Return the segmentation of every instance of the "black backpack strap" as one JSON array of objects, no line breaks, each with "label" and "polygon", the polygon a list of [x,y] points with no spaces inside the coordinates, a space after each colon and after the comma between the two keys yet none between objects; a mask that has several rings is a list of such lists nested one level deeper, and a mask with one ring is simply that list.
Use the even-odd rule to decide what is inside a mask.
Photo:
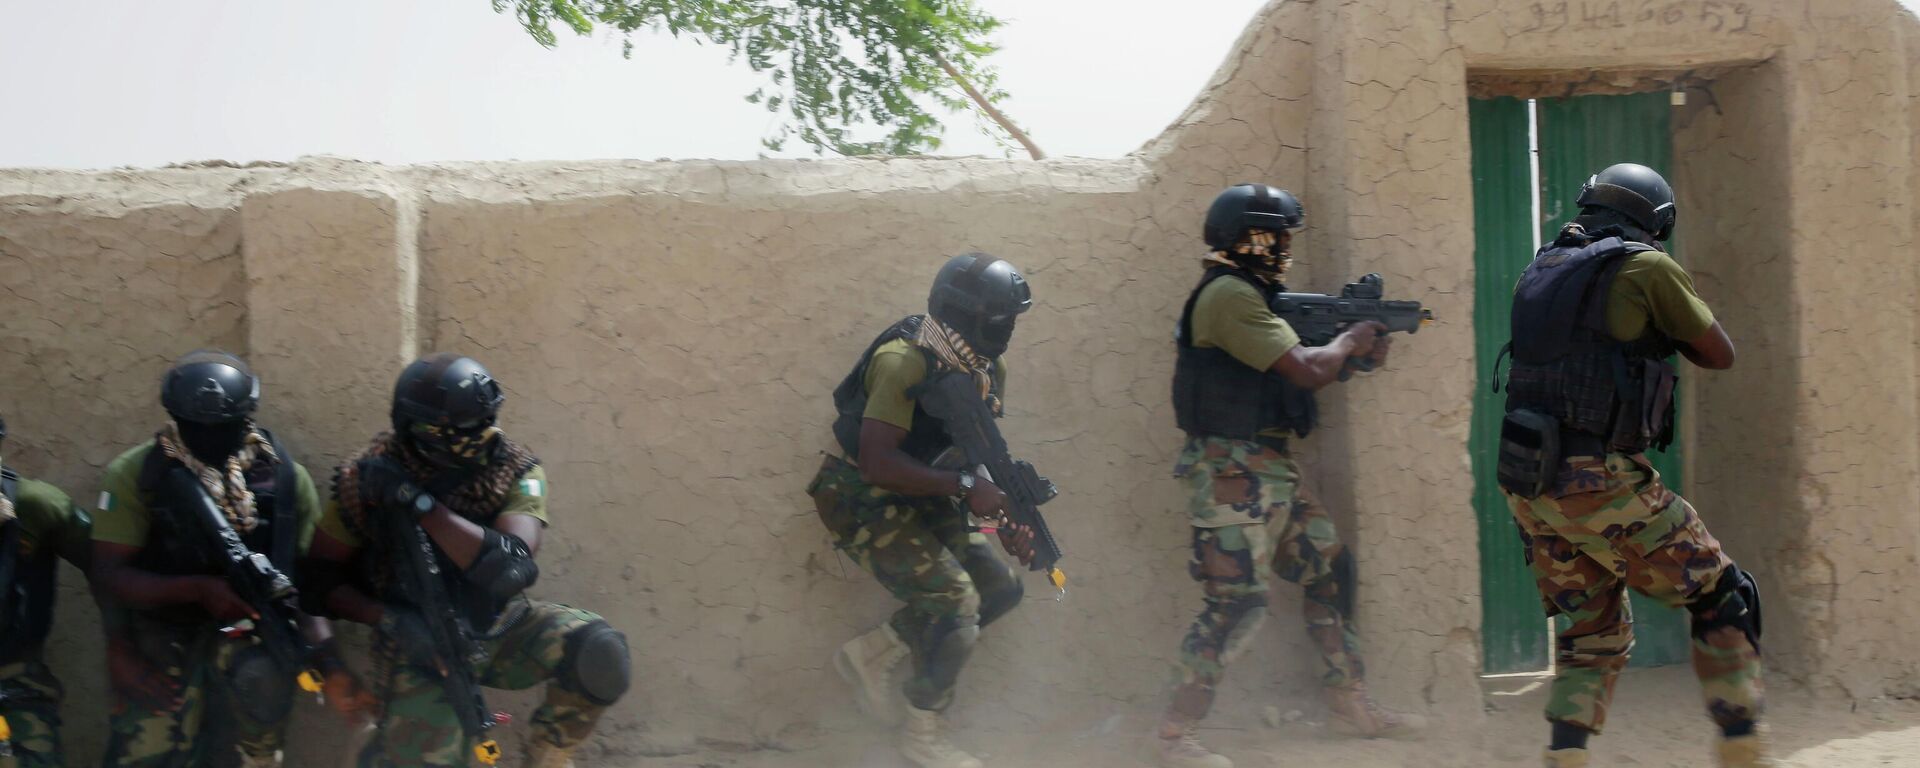
[{"label": "black backpack strap", "polygon": [[282,573],[292,573],[297,543],[296,523],[298,515],[299,495],[297,489],[297,476],[295,460],[282,443],[263,427],[262,432],[278,460],[274,468],[274,502],[269,559]]},{"label": "black backpack strap", "polygon": [[156,496],[167,471],[178,464],[166,455],[156,440],[143,459],[136,481],[136,489],[144,496],[152,497]]},{"label": "black backpack strap", "polygon": [[1500,348],[1493,365],[1491,380],[1491,392],[1496,393],[1501,392],[1504,382],[1502,375],[1502,364],[1512,355],[1513,343],[1510,339]]}]

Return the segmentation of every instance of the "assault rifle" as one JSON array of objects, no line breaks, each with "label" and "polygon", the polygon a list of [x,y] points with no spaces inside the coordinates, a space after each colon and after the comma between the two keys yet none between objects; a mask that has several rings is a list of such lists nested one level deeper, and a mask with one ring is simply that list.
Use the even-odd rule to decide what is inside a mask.
[{"label": "assault rifle", "polygon": [[494,765],[501,753],[498,743],[485,735],[499,720],[486,703],[474,669],[486,659],[466,619],[447,594],[433,543],[413,517],[401,510],[375,509],[369,512],[384,523],[386,538],[395,545],[394,579],[402,601],[420,609],[440,666],[441,683],[466,737],[475,740],[474,755],[482,764]]},{"label": "assault rifle", "polygon": [[[1278,293],[1269,302],[1269,308],[1296,331],[1304,345],[1321,346],[1330,342],[1346,327],[1356,322],[1373,321],[1386,325],[1386,332],[1414,333],[1434,319],[1432,312],[1416,301],[1384,300],[1384,280],[1378,273],[1370,273],[1343,287],[1339,296],[1305,293]],[[1348,367],[1364,371],[1372,370],[1372,363],[1364,358],[1352,358]],[[1344,379],[1349,375],[1344,370],[1340,377]]]},{"label": "assault rifle", "polygon": [[1046,573],[1050,583],[1064,594],[1065,574],[1056,567],[1063,553],[1038,508],[1057,495],[1057,490],[1051,481],[1039,475],[1030,463],[1011,459],[1007,446],[994,421],[995,415],[982,398],[976,378],[968,373],[951,372],[934,375],[919,388],[918,401],[928,414],[943,421],[949,437],[964,456],[967,468],[983,465],[994,482],[1008,497],[1007,517],[1010,523],[1032,530],[1034,554],[1029,569]]},{"label": "assault rifle", "polygon": [[[309,664],[311,650],[300,631],[297,592],[291,579],[275,567],[267,555],[250,550],[230,526],[223,511],[215,505],[198,479],[187,469],[177,466],[166,472],[164,491],[169,498],[180,500],[199,534],[202,551],[210,553],[224,570],[225,579],[237,595],[260,616],[252,622],[252,630],[273,663],[274,673],[260,681],[269,686],[280,685],[293,678],[302,690],[317,694],[323,689],[320,674]],[[256,706],[278,706],[278,702],[247,702]],[[276,503],[294,503],[294,499],[280,499]]]}]

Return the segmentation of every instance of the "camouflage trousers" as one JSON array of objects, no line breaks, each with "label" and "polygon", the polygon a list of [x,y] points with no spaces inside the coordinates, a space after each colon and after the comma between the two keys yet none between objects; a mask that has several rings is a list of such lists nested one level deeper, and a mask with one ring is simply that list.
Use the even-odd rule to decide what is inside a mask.
[{"label": "camouflage trousers", "polygon": [[64,764],[59,731],[61,724],[59,706],[63,696],[62,686],[43,662],[36,659],[0,666],[0,716],[4,718],[11,732],[11,758],[0,757],[0,768],[56,768]]},{"label": "camouflage trousers", "polygon": [[[1690,505],[1662,484],[1658,473],[1640,456],[1613,454],[1603,457],[1569,457],[1563,466],[1552,490],[1538,498],[1507,497],[1548,615],[1565,615],[1571,623],[1558,632],[1555,675],[1545,717],[1598,732],[1603,728],[1615,683],[1627,663],[1634,636],[1626,590],[1630,588],[1669,606],[1691,606],[1733,565]],[[1723,726],[1756,719],[1762,707],[1761,664],[1758,651],[1738,627],[1722,627],[1692,638],[1691,661],[1713,719]]]},{"label": "camouflage trousers", "polygon": [[247,755],[268,756],[282,748],[285,720],[269,723],[258,722],[233,705],[233,693],[227,683],[227,673],[239,652],[258,643],[252,636],[230,638],[217,631],[215,623],[186,627],[135,618],[131,633],[143,659],[178,689],[178,703],[137,700],[116,689],[110,693],[109,739],[103,764],[109,768],[180,768],[209,765],[233,757],[213,754],[215,749],[232,745]]},{"label": "camouflage trousers", "polygon": [[1306,628],[1323,661],[1323,685],[1329,688],[1348,688],[1364,681],[1364,668],[1351,615],[1353,581],[1352,560],[1339,539],[1333,521],[1302,487],[1299,469],[1289,455],[1255,442],[1217,438],[1192,438],[1174,469],[1191,489],[1192,555],[1189,574],[1202,584],[1205,604],[1183,641],[1176,670],[1176,686],[1167,719],[1191,723],[1207,716],[1227,665],[1246,650],[1265,618],[1272,575],[1304,587],[1302,610]]},{"label": "camouflage trousers", "polygon": [[889,623],[911,649],[914,671],[903,687],[908,700],[918,709],[941,710],[951,704],[954,683],[966,652],[962,649],[951,663],[943,663],[936,652],[951,633],[973,633],[1015,608],[1024,592],[1016,572],[996,555],[988,536],[968,529],[965,514],[952,499],[941,497],[905,497],[865,483],[854,465],[829,455],[807,490],[837,548],[870,574],[904,605],[894,613]]},{"label": "camouflage trousers", "polygon": [[[528,601],[523,611],[511,605],[483,644],[487,662],[479,669],[479,683],[492,689],[521,690],[549,681],[543,702],[531,716],[533,738],[563,748],[572,748],[589,738],[605,707],[557,682],[571,635],[601,618],[590,612],[548,602]],[[385,679],[374,681],[383,703],[377,732],[359,755],[360,766],[469,766],[477,741],[465,733],[437,673],[385,658],[377,667],[386,669]],[[376,648],[390,647],[382,638],[376,638]]]}]

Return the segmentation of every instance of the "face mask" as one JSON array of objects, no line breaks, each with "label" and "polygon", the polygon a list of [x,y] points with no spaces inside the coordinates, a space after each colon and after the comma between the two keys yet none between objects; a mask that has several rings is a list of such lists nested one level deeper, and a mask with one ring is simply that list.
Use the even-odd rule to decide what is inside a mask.
[{"label": "face mask", "polygon": [[970,341],[976,352],[988,358],[998,358],[1006,352],[1015,328],[1016,318],[1012,316],[989,318],[979,324],[978,341]]},{"label": "face mask", "polygon": [[245,420],[213,424],[203,424],[185,421],[176,422],[181,439],[188,451],[197,459],[210,466],[219,466],[240,450],[250,429]]},{"label": "face mask", "polygon": [[466,467],[483,465],[488,462],[501,431],[490,422],[442,427],[437,425],[416,422],[409,426],[409,434],[414,444],[429,461],[445,467]]}]

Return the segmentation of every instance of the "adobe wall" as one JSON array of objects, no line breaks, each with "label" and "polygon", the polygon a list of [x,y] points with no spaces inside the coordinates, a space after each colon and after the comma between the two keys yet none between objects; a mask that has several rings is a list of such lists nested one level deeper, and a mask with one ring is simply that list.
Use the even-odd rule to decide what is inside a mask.
[{"label": "adobe wall", "polygon": [[[1467,438],[1475,373],[1467,95],[1487,83],[1661,83],[1711,69],[1675,122],[1683,237],[1702,289],[1741,346],[1739,373],[1692,376],[1694,499],[1736,557],[1759,573],[1768,595],[1769,659],[1791,678],[1857,697],[1920,686],[1920,671],[1899,640],[1920,630],[1910,593],[1920,546],[1916,361],[1915,326],[1912,244],[1915,24],[1891,2],[1394,0],[1294,2],[1263,10],[1190,111],[1133,157],[1109,161],[944,159],[463,164],[394,168],[317,158],[284,167],[95,172],[0,171],[0,369],[19,372],[0,397],[13,434],[6,460],[91,500],[104,462],[155,426],[154,385],[170,357],[208,343],[247,354],[267,379],[263,415],[320,475],[382,425],[392,375],[419,350],[459,350],[486,361],[510,392],[504,425],[548,462],[556,525],[542,556],[541,596],[595,608],[628,633],[636,650],[637,692],[610,714],[600,745],[613,755],[647,754],[701,737],[765,747],[854,722],[827,660],[835,645],[892,610],[882,591],[830,547],[801,490],[829,442],[827,393],[874,332],[922,306],[925,285],[944,254],[983,248],[1024,267],[1038,299],[1016,339],[1008,437],[1064,490],[1047,511],[1068,552],[1072,594],[1054,603],[1033,583],[1023,608],[988,632],[955,710],[963,725],[1021,727],[1063,713],[1154,711],[1198,593],[1187,577],[1183,498],[1167,471],[1179,442],[1166,401],[1172,321],[1196,272],[1199,215],[1221,186],[1259,178],[1303,192],[1309,215],[1294,285],[1328,291],[1359,272],[1383,272],[1392,294],[1427,302],[1441,322],[1397,344],[1391,371],[1363,377],[1327,397],[1328,425],[1301,450],[1314,484],[1358,551],[1364,648],[1381,698],[1471,724],[1478,718],[1479,597]],[[1306,696],[1316,672],[1294,618],[1297,595],[1281,589],[1264,639],[1220,700],[1224,717],[1250,717],[1270,696]],[[56,662],[71,691],[69,744],[82,762],[99,750],[103,706],[90,608],[69,571]]]}]

